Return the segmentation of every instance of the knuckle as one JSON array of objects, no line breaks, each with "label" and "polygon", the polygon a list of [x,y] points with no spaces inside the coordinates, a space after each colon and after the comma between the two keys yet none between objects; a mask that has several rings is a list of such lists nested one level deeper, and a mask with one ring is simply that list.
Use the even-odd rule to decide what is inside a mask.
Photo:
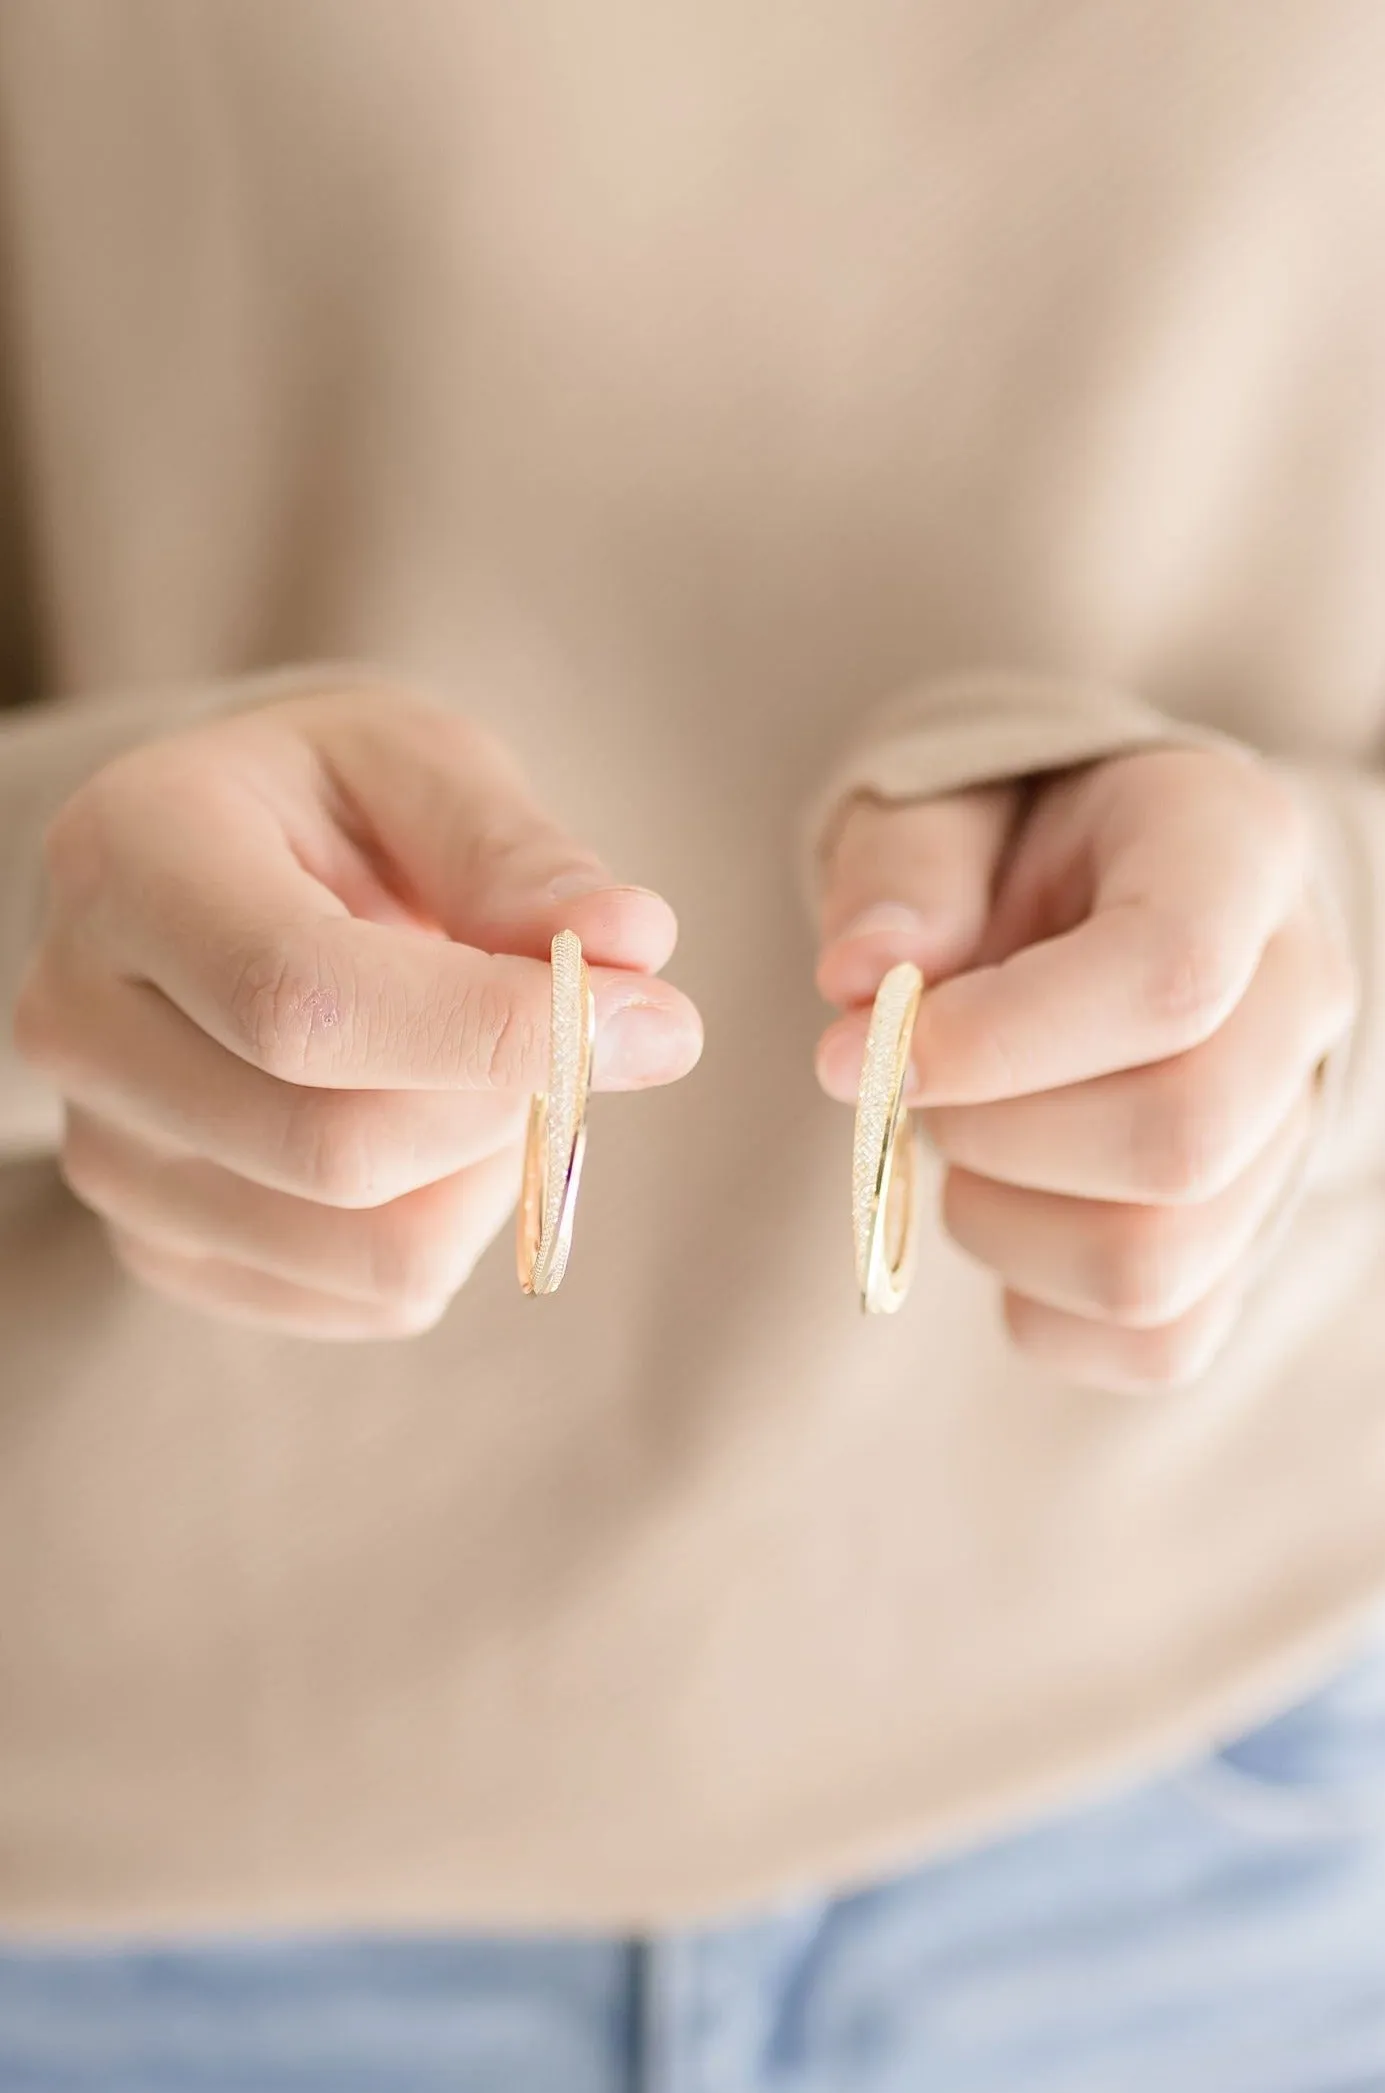
[{"label": "knuckle", "polygon": [[1217,1026],[1238,984],[1226,940],[1214,923],[1178,915],[1154,916],[1147,926],[1142,988],[1146,1015],[1159,1032],[1189,1046],[1206,1036]]},{"label": "knuckle", "polygon": [[178,1268],[162,1262],[151,1244],[138,1234],[117,1223],[107,1223],[107,1238],[118,1261],[133,1277],[161,1292],[172,1293],[177,1290],[172,1277]]},{"label": "knuckle", "polygon": [[1176,1318],[1187,1297],[1189,1257],[1184,1228],[1178,1216],[1156,1208],[1128,1207],[1106,1217],[1093,1258],[1092,1293],[1099,1311],[1115,1323],[1136,1328],[1164,1323]]},{"label": "knuckle", "polygon": [[60,1001],[46,970],[36,962],[28,970],[21,984],[12,1018],[12,1036],[18,1057],[36,1070],[46,1074],[56,1074],[65,1062],[66,1030],[62,1021]]},{"label": "knuckle", "polygon": [[503,878],[506,868],[514,865],[531,841],[531,833],[497,817],[473,830],[466,839],[460,873],[468,891],[483,891]]},{"label": "knuckle", "polygon": [[1095,1342],[1084,1346],[1079,1359],[1068,1355],[1068,1346],[1035,1303],[1007,1291],[1004,1301],[1004,1316],[1011,1342],[1042,1364],[1059,1364],[1087,1386],[1160,1390],[1187,1386],[1210,1369],[1232,1326],[1226,1315],[1199,1308],[1174,1321],[1147,1329],[1108,1329]]},{"label": "knuckle", "polygon": [[42,858],[48,885],[56,892],[78,903],[100,892],[108,879],[111,824],[111,801],[116,788],[107,774],[99,774],[70,797],[48,823],[42,838]]},{"label": "knuckle", "polygon": [[146,1291],[184,1307],[194,1308],[204,1315],[224,1316],[227,1312],[199,1291],[194,1279],[196,1265],[167,1254],[153,1242],[108,1220],[105,1224],[107,1240],[116,1261],[130,1279]]},{"label": "knuckle", "polygon": [[[1035,1079],[1032,1053],[1025,1036],[1025,1028],[1008,1023],[1001,1017],[988,1017],[980,1020],[970,1019],[961,1026],[935,1024],[932,1036],[938,1039],[944,1057],[965,1056],[994,1097],[1019,1097],[1042,1086],[1042,1078]],[[965,1130],[969,1122],[959,1114],[956,1125]]]},{"label": "knuckle", "polygon": [[110,1174],[104,1163],[99,1145],[79,1122],[68,1120],[58,1160],[61,1176],[71,1192],[85,1204],[98,1209],[109,1202]]},{"label": "knuckle", "polygon": [[484,976],[465,995],[460,1013],[465,1080],[476,1087],[515,1088],[526,1071],[534,1066],[542,1044],[534,1017],[516,1002],[511,991],[499,978]]},{"label": "knuckle", "polygon": [[149,1284],[148,1261],[138,1238],[128,1234],[120,1227],[108,1227],[107,1238],[111,1249],[118,1263],[132,1276]]},{"label": "knuckle", "polygon": [[323,982],[316,954],[289,940],[260,948],[246,956],[235,970],[227,1003],[227,1015],[234,1040],[244,1056],[268,1075],[287,1082],[302,1082],[310,1072],[317,1055],[320,1033],[338,1022],[337,998]]},{"label": "knuckle", "polygon": [[381,1299],[407,1312],[440,1313],[455,1291],[459,1280],[447,1235],[432,1221],[402,1206],[373,1217],[370,1246],[370,1263],[374,1288]]},{"label": "knuckle", "polygon": [[1185,1386],[1201,1377],[1210,1368],[1226,1334],[1222,1327],[1195,1313],[1158,1328],[1140,1332],[1126,1338],[1126,1356],[1123,1364],[1128,1377],[1151,1389],[1172,1389]]},{"label": "knuckle", "polygon": [[557,827],[539,814],[516,808],[505,819],[498,816],[476,831],[469,840],[468,851],[472,881],[478,893],[503,888],[532,876],[536,867],[543,865],[596,872],[601,869],[596,855],[574,847]]},{"label": "knuckle", "polygon": [[1204,1202],[1224,1187],[1234,1173],[1236,1153],[1234,1105],[1204,1079],[1176,1066],[1151,1078],[1136,1119],[1134,1175],[1138,1192],[1154,1200],[1178,1205]]},{"label": "knuckle", "polygon": [[297,1194],[326,1207],[349,1209],[372,1208],[383,1204],[395,1193],[387,1163],[388,1150],[381,1121],[381,1108],[369,1094],[349,1095],[308,1091],[296,1099],[287,1117],[281,1166]]},{"label": "knuckle", "polygon": [[1005,1328],[1010,1339],[1019,1350],[1041,1355],[1043,1348],[1038,1341],[1043,1324],[1042,1314],[1035,1302],[1015,1290],[1008,1288],[1002,1294],[1002,1315]]},{"label": "knuckle", "polygon": [[427,1335],[443,1321],[451,1305],[451,1295],[438,1298],[412,1300],[396,1304],[387,1311],[387,1335],[404,1338]]},{"label": "knuckle", "polygon": [[389,701],[392,724],[401,719],[432,748],[443,742],[454,760],[476,776],[518,776],[516,760],[504,736],[471,713],[458,710],[422,690],[392,686]]},{"label": "knuckle", "polygon": [[963,1248],[968,1248],[973,1238],[971,1184],[967,1175],[954,1165],[945,1169],[941,1194],[940,1219],[945,1232]]}]

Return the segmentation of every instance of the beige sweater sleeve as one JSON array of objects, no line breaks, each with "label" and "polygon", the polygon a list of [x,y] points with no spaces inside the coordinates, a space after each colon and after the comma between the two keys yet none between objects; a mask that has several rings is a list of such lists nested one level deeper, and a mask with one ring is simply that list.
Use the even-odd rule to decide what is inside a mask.
[{"label": "beige sweater sleeve", "polygon": [[809,811],[809,846],[818,861],[831,848],[836,826],[850,798],[863,794],[894,800],[933,797],[1011,778],[1034,776],[1153,745],[1224,745],[1224,739],[1209,729],[1172,720],[1118,687],[996,672],[946,678],[910,688],[875,711],[833,769]]},{"label": "beige sweater sleeve", "polygon": [[[816,874],[850,798],[864,793],[889,800],[931,797],[1005,779],[1038,775],[1154,745],[1241,747],[1214,729],[1168,716],[1121,688],[999,673],[949,678],[915,687],[879,708],[843,755],[809,809],[808,842]],[[1315,1142],[1296,1187],[1365,1180],[1385,1167],[1385,1029],[1380,988],[1385,975],[1385,780],[1369,771],[1276,762],[1302,795],[1316,827],[1320,893],[1346,936],[1361,982],[1360,1011],[1352,1033],[1324,1067]]]},{"label": "beige sweater sleeve", "polygon": [[0,1164],[54,1149],[61,1134],[61,1110],[52,1089],[20,1061],[13,1044],[13,1015],[18,991],[43,919],[43,835],[54,813],[83,782],[124,751],[194,723],[218,709],[217,692],[179,689],[152,695],[72,699],[39,703],[0,714]]},{"label": "beige sweater sleeve", "polygon": [[142,693],[93,695],[42,702],[0,713],[0,1164],[54,1151],[61,1137],[61,1109],[56,1095],[19,1059],[13,1044],[13,1014],[19,990],[44,915],[43,840],[49,822],[70,795],[107,763],[136,747],[227,715],[317,690],[369,684],[380,679],[370,668],[352,664],[307,664],[220,683],[174,685]]}]

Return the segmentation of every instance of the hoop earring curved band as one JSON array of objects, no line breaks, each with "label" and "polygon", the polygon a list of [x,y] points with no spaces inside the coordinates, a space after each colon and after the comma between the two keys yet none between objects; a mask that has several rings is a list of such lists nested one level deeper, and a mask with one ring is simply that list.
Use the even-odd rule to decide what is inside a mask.
[{"label": "hoop earring curved band", "polygon": [[521,1286],[527,1295],[552,1294],[560,1286],[567,1266],[586,1138],[586,1120],[595,1032],[594,999],[580,941],[572,930],[557,933],[550,947],[552,976],[548,1088],[532,1097],[527,1125],[517,1229],[517,1269]]},{"label": "hoop earring curved band", "polygon": [[864,1314],[895,1313],[906,1298],[916,1257],[919,1166],[918,1128],[903,1103],[913,1032],[924,984],[919,968],[908,961],[892,967],[880,985],[872,1011],[858,1096],[853,1147],[852,1205],[857,1279]]}]

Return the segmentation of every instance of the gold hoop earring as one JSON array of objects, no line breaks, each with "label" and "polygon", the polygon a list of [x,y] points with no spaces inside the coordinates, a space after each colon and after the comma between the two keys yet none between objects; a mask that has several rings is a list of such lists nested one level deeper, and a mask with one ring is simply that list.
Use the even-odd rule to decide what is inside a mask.
[{"label": "gold hoop earring", "polygon": [[517,1231],[517,1269],[523,1292],[534,1296],[554,1293],[562,1282],[570,1252],[573,1222],[586,1140],[586,1120],[595,1032],[595,1009],[588,970],[577,934],[565,929],[554,937],[551,947],[552,976],[548,1088],[532,1097],[527,1125]]},{"label": "gold hoop earring", "polygon": [[895,1313],[906,1298],[916,1257],[919,1163],[917,1127],[903,1103],[913,1032],[923,989],[921,970],[908,961],[892,967],[880,985],[872,1011],[859,1090],[854,1134],[852,1202],[857,1276],[863,1313]]}]

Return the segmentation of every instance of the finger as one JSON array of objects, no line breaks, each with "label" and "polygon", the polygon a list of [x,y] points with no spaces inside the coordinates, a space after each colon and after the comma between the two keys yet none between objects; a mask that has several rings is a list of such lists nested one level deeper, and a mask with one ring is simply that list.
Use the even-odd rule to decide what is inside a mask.
[{"label": "finger", "polygon": [[[365,798],[355,799],[338,776],[314,790],[302,774],[315,753],[271,711],[236,721],[221,762],[210,763],[205,737],[187,737],[113,766],[73,801],[50,836],[50,871],[59,903],[69,880],[84,890],[72,914],[116,969],[152,984],[230,1050],[286,1080],[365,1088],[538,1088],[546,1055],[548,969],[532,959],[482,950],[436,934],[463,920],[444,895],[422,894],[418,923],[357,918],[327,879],[322,832],[370,848],[384,847]],[[700,1025],[687,1000],[638,971],[596,967],[592,976],[598,1015],[598,1068],[619,1081],[661,1082],[688,1071],[700,1050]],[[501,868],[520,859],[541,822],[516,790],[502,797],[495,756],[476,762],[483,779],[451,837],[471,851],[455,868],[455,894],[505,888]],[[382,800],[427,769],[433,739],[447,749],[447,716],[407,706],[409,757],[388,761],[386,715],[378,704],[360,707]],[[529,944],[579,910],[556,902]],[[398,805],[387,828],[396,842],[408,826]],[[436,831],[436,816],[419,809],[418,835]],[[594,904],[597,924],[610,916],[609,894]],[[413,900],[410,864],[394,868]],[[452,748],[453,791],[463,766]]]},{"label": "finger", "polygon": [[1176,1320],[1151,1328],[1121,1328],[1109,1322],[1089,1319],[1007,1292],[1003,1300],[1006,1323],[1014,1342],[1032,1361],[1069,1382],[1116,1392],[1145,1392],[1185,1385],[1200,1378],[1213,1364],[1239,1319],[1243,1288],[1234,1274]]},{"label": "finger", "polygon": [[983,937],[999,862],[1018,804],[1017,788],[1005,786],[960,793],[932,801],[896,805],[864,797],[852,803],[824,873],[821,903],[822,946],[816,975],[820,991],[827,1000],[845,1008],[873,997],[887,969],[902,960],[912,960],[931,983],[971,963]]},{"label": "finger", "polygon": [[[1226,756],[1145,756],[1096,768],[1097,783],[1058,799],[1068,824],[1047,868],[1054,878],[1068,875],[1070,858],[1090,864],[1091,911],[1074,927],[948,981],[924,998],[915,1038],[915,1061],[924,1101],[940,1104],[978,1103],[1054,1089],[1184,1052],[1212,1035],[1245,993],[1267,941],[1299,899],[1303,883],[1302,853],[1286,827],[1283,791],[1257,767]],[[1026,852],[1021,838],[1013,877],[1022,877]],[[1102,774],[1127,773],[1122,783]]]},{"label": "finger", "polygon": [[[106,854],[113,872],[102,915],[102,953],[118,971],[156,987],[209,1036],[259,1069],[288,1083],[358,1089],[541,1089],[547,1078],[550,969],[538,960],[486,953],[416,929],[358,920],[306,870],[271,811],[251,801],[207,793],[168,803],[158,824],[116,840]],[[596,1079],[617,1088],[669,1081],[689,1072],[701,1049],[700,1020],[685,996],[655,977],[592,969],[597,1018]],[[113,821],[128,826],[136,810],[123,799]]]},{"label": "finger", "polygon": [[1305,910],[1270,941],[1250,989],[1218,1032],[1201,1046],[1150,1067],[1096,1078],[1058,1091],[989,1104],[934,1108],[925,1115],[929,1136],[945,1159],[989,1179],[1082,1198],[1158,1204],[1206,1200],[1238,1177],[1281,1127],[1313,1070],[1351,1017],[1351,986],[1340,956]]},{"label": "finger", "polygon": [[401,1307],[435,1308],[458,1290],[514,1205],[519,1177],[518,1149],[507,1150],[464,1172],[365,1213],[333,1209],[259,1186],[194,1157],[171,1155],[82,1112],[69,1112],[62,1156],[63,1175],[78,1197],[118,1228],[172,1254],[232,1262],[314,1290]]},{"label": "finger", "polygon": [[224,1320],[282,1334],[320,1340],[349,1342],[380,1341],[422,1334],[438,1324],[447,1302],[404,1306],[349,1299],[307,1289],[265,1273],[219,1260],[181,1255],[119,1230],[110,1230],[112,1245],[123,1266],[141,1283],[178,1304]]},{"label": "finger", "polygon": [[151,1144],[203,1158],[258,1184],[320,1203],[348,1208],[379,1206],[464,1169],[519,1138],[527,1110],[525,1098],[505,1093],[338,1091],[305,1088],[276,1081],[220,1048],[153,989],[97,976],[78,985],[41,986],[29,1004],[30,1047],[67,1099]]},{"label": "finger", "polygon": [[370,691],[355,699],[335,695],[258,716],[256,724],[265,735],[302,718],[324,773],[333,830],[349,834],[421,917],[440,925],[451,939],[483,949],[545,958],[553,935],[565,927],[576,929],[592,961],[620,969],[655,971],[670,958],[678,933],[673,910],[659,894],[619,882],[594,851],[578,842],[542,808],[509,749],[474,723],[416,698]]},{"label": "finger", "polygon": [[1209,1202],[1180,1208],[1118,1204],[1013,1188],[956,1168],[948,1172],[943,1195],[943,1223],[959,1247],[1027,1300],[1091,1319],[1133,1328],[1155,1327],[1178,1321],[1237,1268],[1255,1240],[1302,1151],[1311,1113],[1305,1092],[1269,1144],[1242,1176]]}]

